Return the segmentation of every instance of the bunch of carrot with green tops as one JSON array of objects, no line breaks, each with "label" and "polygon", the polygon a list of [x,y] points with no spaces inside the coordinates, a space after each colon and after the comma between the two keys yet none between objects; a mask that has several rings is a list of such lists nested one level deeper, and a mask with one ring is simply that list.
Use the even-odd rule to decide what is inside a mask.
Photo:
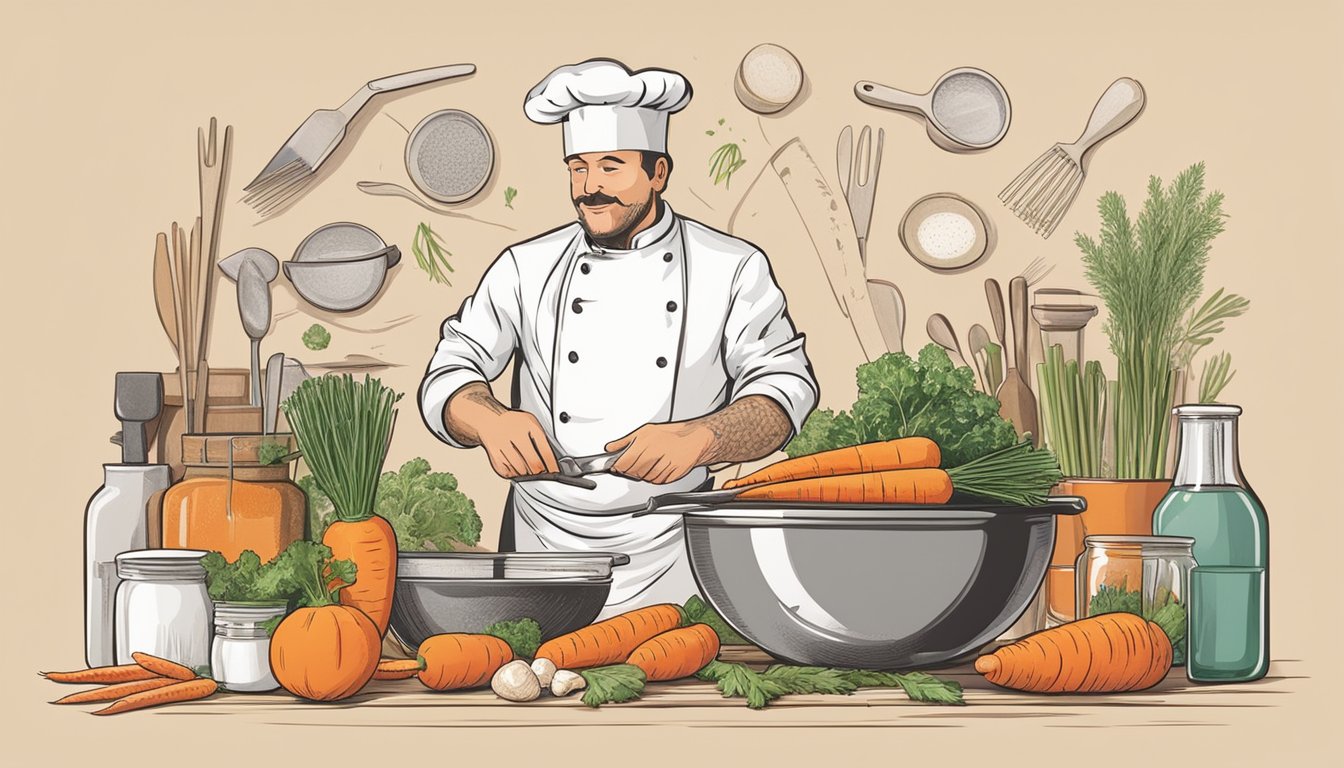
[{"label": "bunch of carrot with green tops", "polygon": [[724,484],[724,490],[735,490],[734,499],[862,504],[943,504],[951,500],[954,491],[996,501],[1027,506],[1043,504],[1051,488],[1062,479],[1057,460],[1048,449],[1034,449],[1029,438],[954,467],[943,469],[941,450],[935,442],[925,437],[907,437],[844,447],[784,460]]},{"label": "bunch of carrot with green tops", "polygon": [[101,687],[68,695],[51,703],[59,704],[77,704],[107,702],[112,704],[91,713],[97,715],[112,715],[165,704],[208,698],[219,689],[214,680],[201,676],[186,666],[145,653],[137,652],[132,654],[134,664],[100,667],[68,672],[40,672],[45,678],[54,682],[70,684],[95,684]]}]

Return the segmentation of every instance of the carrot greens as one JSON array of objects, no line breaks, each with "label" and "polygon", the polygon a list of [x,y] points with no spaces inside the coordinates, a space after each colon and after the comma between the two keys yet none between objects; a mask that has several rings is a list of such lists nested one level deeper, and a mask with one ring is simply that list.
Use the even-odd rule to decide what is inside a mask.
[{"label": "carrot greens", "polygon": [[864,670],[850,670],[808,666],[774,665],[759,673],[743,664],[713,661],[696,675],[703,680],[716,683],[724,698],[737,697],[745,698],[748,708],[760,709],[781,696],[791,694],[821,694],[848,695],[863,687],[901,687],[913,701],[942,704],[964,705],[961,685],[953,681],[943,680],[921,672],[899,673]]},{"label": "carrot greens", "polygon": [[281,405],[316,484],[331,501],[337,520],[356,523],[373,515],[377,488],[395,420],[395,404],[402,396],[366,374],[363,382],[356,382],[350,374],[319,376],[303,381]]},{"label": "carrot greens", "polygon": [[644,672],[634,665],[626,664],[617,664],[578,671],[587,684],[582,700],[585,705],[595,708],[607,703],[620,703],[639,698],[643,691],[646,679]]}]

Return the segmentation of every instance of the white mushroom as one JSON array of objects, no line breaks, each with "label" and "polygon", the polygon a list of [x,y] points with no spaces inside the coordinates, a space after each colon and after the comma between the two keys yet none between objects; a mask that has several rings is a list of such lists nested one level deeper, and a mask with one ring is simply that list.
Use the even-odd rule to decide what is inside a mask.
[{"label": "white mushroom", "polygon": [[531,668],[537,677],[540,686],[544,689],[550,686],[554,675],[557,671],[557,667],[551,660],[543,658],[537,658],[531,663]]},{"label": "white mushroom", "polygon": [[526,661],[516,660],[503,666],[496,672],[491,681],[492,690],[501,698],[516,702],[525,702],[535,700],[540,694],[541,688],[538,678]]},{"label": "white mushroom", "polygon": [[578,673],[568,670],[559,670],[554,675],[550,685],[551,692],[554,696],[563,697],[587,687],[586,680]]}]

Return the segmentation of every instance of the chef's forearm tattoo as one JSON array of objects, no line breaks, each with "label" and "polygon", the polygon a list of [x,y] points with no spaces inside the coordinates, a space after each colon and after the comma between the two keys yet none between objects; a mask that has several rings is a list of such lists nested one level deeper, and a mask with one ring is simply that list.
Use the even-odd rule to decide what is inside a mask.
[{"label": "chef's forearm tattoo", "polygon": [[455,406],[462,404],[474,405],[492,414],[499,414],[508,409],[496,399],[487,385],[478,382],[463,386],[460,390],[450,397],[444,408],[443,416],[446,429],[454,439],[466,445],[480,445],[479,431],[476,425],[471,422],[470,418],[462,418],[462,409]]},{"label": "chef's forearm tattoo", "polygon": [[744,462],[761,458],[780,448],[791,434],[792,426],[789,418],[781,406],[768,396],[753,395],[741,399],[716,412],[699,419],[700,423],[711,431],[715,439],[702,462],[707,465],[722,462]]}]

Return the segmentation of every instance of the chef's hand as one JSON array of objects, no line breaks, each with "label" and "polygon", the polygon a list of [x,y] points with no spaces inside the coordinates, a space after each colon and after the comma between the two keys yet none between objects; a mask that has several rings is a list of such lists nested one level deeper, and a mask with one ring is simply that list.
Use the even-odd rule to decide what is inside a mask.
[{"label": "chef's hand", "polygon": [[486,383],[476,382],[464,386],[451,396],[444,406],[444,425],[453,437],[465,445],[481,445],[486,451],[493,468],[501,477],[507,478],[558,471],[558,465],[542,426],[531,413],[509,409],[495,399]]},{"label": "chef's hand", "polygon": [[526,411],[503,410],[484,422],[478,431],[479,442],[486,451],[494,471],[504,478],[559,472],[558,465],[543,428],[534,415]]},{"label": "chef's hand", "polygon": [[713,441],[713,434],[708,428],[693,422],[648,424],[621,438],[605,445],[608,452],[624,451],[610,471],[635,479],[660,484],[670,483],[680,479],[701,463]]}]

